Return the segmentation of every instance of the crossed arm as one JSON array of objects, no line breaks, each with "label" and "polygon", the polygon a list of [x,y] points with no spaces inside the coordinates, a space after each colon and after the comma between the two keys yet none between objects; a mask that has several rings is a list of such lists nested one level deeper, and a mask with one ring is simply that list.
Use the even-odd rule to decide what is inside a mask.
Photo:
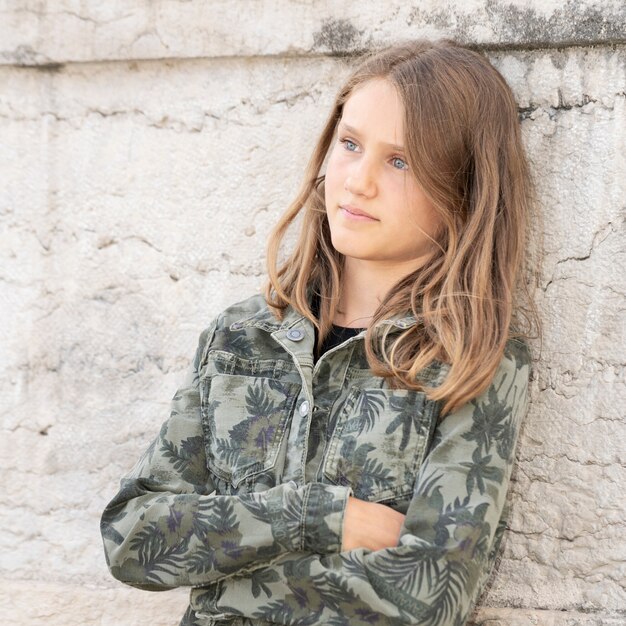
[{"label": "crossed arm", "polygon": [[[230,496],[216,495],[205,461],[198,388],[198,368],[208,333],[202,339],[185,384],[174,396],[171,413],[157,438],[122,483],[120,491],[105,508],[101,523],[105,551],[112,574],[124,583],[156,591],[184,585],[193,586],[192,603],[199,613],[240,615],[283,624],[419,624],[462,625],[484,580],[497,540],[519,423],[525,409],[528,363],[515,354],[505,357],[490,388],[483,395],[445,418],[438,427],[432,447],[416,478],[414,493],[406,517],[384,506],[350,499],[351,488],[317,483],[285,483],[259,493]],[[368,528],[361,525],[363,515],[368,521]]]}]

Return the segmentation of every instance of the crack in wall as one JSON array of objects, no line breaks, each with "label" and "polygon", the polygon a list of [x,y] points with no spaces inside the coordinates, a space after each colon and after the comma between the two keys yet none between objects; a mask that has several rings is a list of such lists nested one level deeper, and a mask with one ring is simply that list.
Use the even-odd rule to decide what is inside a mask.
[{"label": "crack in wall", "polygon": [[[58,123],[66,123],[76,130],[80,129],[83,121],[91,115],[97,115],[104,119],[118,117],[135,117],[146,119],[146,126],[158,129],[171,130],[175,132],[202,133],[205,129],[208,121],[245,128],[257,128],[261,123],[260,117],[268,112],[272,107],[283,105],[291,108],[306,99],[316,102],[316,96],[307,91],[302,91],[295,94],[278,97],[262,105],[253,105],[246,103],[230,106],[221,114],[205,111],[195,117],[193,122],[175,117],[170,113],[162,115],[157,119],[137,108],[107,110],[89,106],[80,114],[68,116],[53,110],[42,110],[35,116],[11,115],[0,112],[0,118],[12,122],[35,122],[48,115]],[[583,107],[590,103],[595,103],[599,109],[613,110],[613,106],[586,96],[586,101],[558,106],[531,105],[518,108],[520,121],[536,122],[536,112],[546,112],[551,120],[555,119],[560,113]],[[231,114],[247,111],[251,113],[250,121],[244,121]],[[615,97],[626,97],[621,93],[616,93]],[[589,257],[581,257],[580,261]]]},{"label": "crack in wall", "polygon": [[[557,282],[566,280],[572,278],[568,276],[557,276],[557,272],[560,271],[559,266],[570,262],[579,263],[589,261],[600,245],[604,243],[609,237],[623,232],[626,221],[626,216],[625,216],[615,224],[611,221],[604,224],[595,230],[592,236],[592,240],[587,251],[579,255],[572,255],[556,260],[550,277],[544,286],[541,286],[541,290],[546,294],[549,288]],[[592,284],[588,287],[594,287]]]}]

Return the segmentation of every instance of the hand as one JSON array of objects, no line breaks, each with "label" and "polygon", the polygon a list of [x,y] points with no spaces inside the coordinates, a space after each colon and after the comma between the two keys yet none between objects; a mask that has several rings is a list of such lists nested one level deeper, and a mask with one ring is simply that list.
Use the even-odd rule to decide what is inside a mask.
[{"label": "hand", "polygon": [[342,551],[352,550],[363,547],[374,551],[398,545],[401,528],[405,519],[404,515],[382,504],[369,502],[350,496],[345,510],[343,530]]}]

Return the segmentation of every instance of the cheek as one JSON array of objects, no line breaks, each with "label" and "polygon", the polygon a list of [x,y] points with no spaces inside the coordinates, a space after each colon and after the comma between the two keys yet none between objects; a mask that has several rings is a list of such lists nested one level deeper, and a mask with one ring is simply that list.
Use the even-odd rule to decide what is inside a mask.
[{"label": "cheek", "polygon": [[342,178],[341,158],[336,149],[333,149],[328,159],[325,178],[325,189],[330,192],[338,190],[336,189],[341,186]]}]

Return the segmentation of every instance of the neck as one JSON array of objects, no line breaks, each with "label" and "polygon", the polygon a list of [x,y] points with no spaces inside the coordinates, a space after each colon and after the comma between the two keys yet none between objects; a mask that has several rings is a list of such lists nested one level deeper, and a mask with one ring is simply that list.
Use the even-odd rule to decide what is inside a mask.
[{"label": "neck", "polygon": [[394,285],[404,277],[416,269],[414,261],[406,266],[395,263],[391,266],[346,257],[342,273],[341,292],[338,312],[333,320],[334,324],[345,327],[358,327],[363,328],[368,326],[376,310]]}]

